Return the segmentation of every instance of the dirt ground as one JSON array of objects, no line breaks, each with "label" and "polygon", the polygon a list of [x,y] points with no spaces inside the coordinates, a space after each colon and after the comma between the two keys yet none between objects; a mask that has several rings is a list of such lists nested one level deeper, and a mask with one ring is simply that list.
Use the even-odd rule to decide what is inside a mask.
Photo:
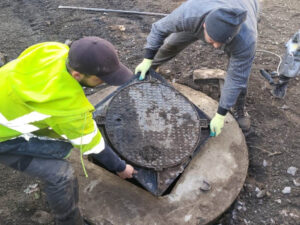
[{"label": "dirt ground", "polygon": [[[250,80],[248,97],[246,106],[251,117],[254,133],[247,140],[250,164],[247,178],[243,189],[234,204],[215,224],[232,225],[286,224],[295,225],[300,224],[300,188],[293,184],[293,180],[300,177],[300,124],[299,77],[290,82],[285,100],[278,100],[271,97],[270,88],[260,75],[258,70],[263,68],[275,71],[279,61],[276,56],[260,51],[265,50],[281,55],[285,52],[285,43],[300,27],[300,5],[299,0],[264,0],[262,6],[259,27],[258,51],[254,63]],[[68,39],[74,40],[84,36],[99,36],[112,42],[118,50],[122,62],[133,70],[143,57],[143,45],[152,25],[159,17],[135,16],[129,16],[82,11],[58,9],[58,5],[67,5],[169,13],[180,4],[182,0],[158,0],[154,1],[138,0],[104,0],[100,1],[86,0],[0,0],[0,52],[7,55],[8,60],[14,59],[23,50],[27,47],[38,42],[49,41],[57,41],[64,42]],[[54,224],[53,220],[46,212],[50,213],[43,193],[38,190],[28,194],[23,192],[29,185],[36,184],[42,186],[40,181],[0,166],[0,225],[21,225]],[[181,53],[173,60],[162,67],[162,73],[168,78],[183,83],[190,83],[193,70],[203,67],[216,68],[226,70],[227,59],[224,53],[200,42],[196,42]],[[299,168],[295,175],[288,174],[287,169],[292,166]],[[286,187],[291,187],[291,193],[283,195],[282,190]],[[39,216],[41,210],[45,215]],[[257,197],[258,193],[262,195]]]}]

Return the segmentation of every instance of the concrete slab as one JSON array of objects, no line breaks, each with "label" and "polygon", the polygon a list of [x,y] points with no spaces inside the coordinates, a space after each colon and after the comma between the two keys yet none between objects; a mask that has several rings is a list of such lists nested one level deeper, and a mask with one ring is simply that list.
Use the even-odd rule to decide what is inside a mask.
[{"label": "concrete slab", "polygon": [[[247,148],[244,137],[238,125],[231,115],[227,115],[224,130],[218,137],[210,139],[200,152],[191,162],[186,169],[169,195],[158,197],[152,195],[146,191],[91,163],[85,160],[85,164],[89,177],[85,179],[80,162],[79,154],[72,154],[71,158],[74,167],[78,175],[80,187],[80,207],[84,215],[91,219],[98,224],[123,225],[194,225],[207,224],[213,221],[221,215],[233,202],[236,198],[242,187],[247,174],[248,162],[248,155]],[[185,86],[173,83],[174,87],[187,97],[209,116],[213,116],[217,108],[217,102],[202,93]],[[95,94],[90,98],[92,103],[104,97],[103,93],[107,94],[113,91],[113,87]],[[200,191],[204,180],[208,182],[211,186],[211,190],[207,191]]]},{"label": "concrete slab", "polygon": [[194,82],[195,80],[212,79],[220,79],[224,80],[225,79],[226,71],[219,69],[213,69],[204,68],[200,69],[194,70],[193,74],[193,78]]}]

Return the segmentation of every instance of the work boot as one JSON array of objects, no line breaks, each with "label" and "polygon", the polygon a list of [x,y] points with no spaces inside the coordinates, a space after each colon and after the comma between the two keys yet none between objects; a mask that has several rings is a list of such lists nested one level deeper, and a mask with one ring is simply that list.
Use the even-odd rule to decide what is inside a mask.
[{"label": "work boot", "polygon": [[234,114],[234,116],[239,125],[240,128],[242,129],[243,133],[248,133],[246,132],[250,131],[251,123],[249,114],[244,110],[240,111],[236,111]]},{"label": "work boot", "polygon": [[238,122],[239,126],[242,130],[245,135],[249,132],[250,132],[251,123],[250,121],[250,117],[246,110],[245,109],[246,93],[244,92],[240,94],[235,105],[232,110],[232,113],[237,122]]}]

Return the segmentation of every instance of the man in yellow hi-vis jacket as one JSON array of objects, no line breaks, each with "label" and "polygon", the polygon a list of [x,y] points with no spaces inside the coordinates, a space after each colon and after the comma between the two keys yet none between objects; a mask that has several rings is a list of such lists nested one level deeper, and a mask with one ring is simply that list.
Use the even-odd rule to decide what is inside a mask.
[{"label": "man in yellow hi-vis jacket", "polygon": [[45,190],[49,204],[52,209],[57,225],[81,225],[85,224],[78,208],[78,186],[77,179],[71,166],[65,159],[69,154],[72,148],[80,149],[81,155],[91,154],[109,170],[116,172],[122,178],[131,178],[135,171],[131,165],[127,164],[116,155],[104,141],[92,116],[93,107],[87,99],[81,85],[93,87],[105,82],[112,85],[120,85],[131,79],[133,75],[131,71],[120,62],[112,44],[105,40],[97,37],[87,37],[74,41],[70,47],[64,44],[56,42],[47,42],[34,45],[22,52],[19,57],[0,68],[0,163],[38,178],[45,182]]}]

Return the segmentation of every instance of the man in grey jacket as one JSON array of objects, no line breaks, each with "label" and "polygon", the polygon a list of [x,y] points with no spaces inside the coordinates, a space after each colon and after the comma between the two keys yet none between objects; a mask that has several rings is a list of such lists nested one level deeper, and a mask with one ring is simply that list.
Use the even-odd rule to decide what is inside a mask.
[{"label": "man in grey jacket", "polygon": [[248,81],[256,49],[257,35],[257,26],[258,4],[257,0],[188,0],[176,9],[170,14],[153,24],[151,31],[147,38],[144,60],[136,68],[135,73],[141,72],[140,80],[144,79],[145,75],[151,66],[155,68],[166,62],[177,55],[178,53],[190,44],[200,39],[205,41],[210,44],[215,48],[223,46],[225,51],[229,57],[229,61],[226,78],[219,103],[218,111],[211,121],[211,136],[215,136],[219,135],[224,125],[225,116],[229,109],[235,105],[237,114],[236,118],[243,131],[247,132],[250,128],[250,120],[244,109]]}]

